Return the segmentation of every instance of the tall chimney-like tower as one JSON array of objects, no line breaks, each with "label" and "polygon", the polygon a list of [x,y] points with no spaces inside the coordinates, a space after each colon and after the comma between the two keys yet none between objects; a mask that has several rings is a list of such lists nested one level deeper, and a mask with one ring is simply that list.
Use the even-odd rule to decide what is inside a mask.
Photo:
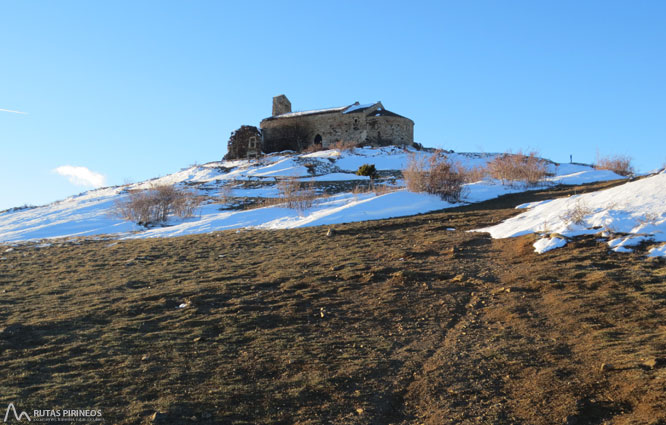
[{"label": "tall chimney-like tower", "polygon": [[275,116],[291,112],[291,103],[286,96],[282,94],[278,96],[273,97],[272,116]]}]

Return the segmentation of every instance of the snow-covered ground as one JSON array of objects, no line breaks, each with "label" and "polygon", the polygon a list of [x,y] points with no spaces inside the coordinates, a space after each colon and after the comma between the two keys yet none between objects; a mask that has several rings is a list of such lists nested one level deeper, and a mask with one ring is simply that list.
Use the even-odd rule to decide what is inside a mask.
[{"label": "snow-covered ground", "polygon": [[661,173],[605,190],[564,198],[518,206],[527,211],[500,224],[477,230],[488,232],[495,238],[503,238],[532,233],[536,233],[542,236],[534,245],[536,251],[540,253],[564,246],[570,237],[587,234],[598,234],[606,240],[610,248],[617,252],[631,252],[633,247],[643,242],[650,242],[653,246],[649,251],[649,256],[666,256],[666,188],[666,170]]},{"label": "snow-covered ground", "polygon": [[[350,151],[329,150],[300,155],[284,153],[265,156],[258,161],[243,160],[214,162],[190,167],[169,175],[130,185],[92,190],[51,204],[34,208],[0,212],[0,242],[12,242],[61,237],[90,236],[106,234],[124,238],[165,237],[229,229],[248,228],[280,229],[387,218],[423,213],[459,205],[446,202],[433,195],[406,192],[398,171],[405,167],[411,155],[428,155],[425,153],[394,147],[361,148]],[[164,226],[147,229],[114,216],[114,205],[127,197],[128,190],[141,189],[164,184],[175,184],[194,189],[210,197],[193,218],[172,219]],[[295,177],[306,181],[315,180],[319,185],[349,183],[349,191],[316,200],[312,207],[300,212],[280,205],[244,210],[234,210],[221,203],[222,188],[232,186],[231,192],[225,194],[232,197],[279,197],[276,182],[283,177]],[[581,164],[549,164],[549,170],[553,175],[545,184],[578,184],[622,178],[609,171],[597,170]],[[362,164],[374,164],[378,171],[394,175],[390,183],[399,190],[389,193],[351,193],[351,187],[368,178],[354,175]],[[493,180],[484,180],[466,185],[464,203],[476,202],[527,189],[521,185],[507,186]],[[484,165],[497,154],[452,153],[448,156],[468,168]]]}]

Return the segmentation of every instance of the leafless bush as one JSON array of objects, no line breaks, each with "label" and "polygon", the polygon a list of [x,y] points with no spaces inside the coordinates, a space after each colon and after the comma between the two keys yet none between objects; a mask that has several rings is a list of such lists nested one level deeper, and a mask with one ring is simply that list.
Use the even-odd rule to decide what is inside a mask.
[{"label": "leafless bush", "polygon": [[573,207],[569,208],[559,217],[563,221],[568,225],[573,224],[577,225],[581,225],[585,224],[585,218],[593,212],[583,201],[578,200]]},{"label": "leafless bush", "polygon": [[393,192],[399,189],[398,188],[385,184],[377,184],[372,180],[366,185],[356,185],[352,190],[352,194],[356,195],[360,194],[369,193],[373,193],[377,196]]},{"label": "leafless bush", "polygon": [[546,219],[545,218],[540,231],[541,234],[548,235],[552,233],[550,226],[550,225]]},{"label": "leafless bush", "polygon": [[482,166],[478,166],[465,170],[464,175],[466,183],[472,183],[480,181],[484,179],[488,174],[487,167]]},{"label": "leafless bush", "polygon": [[357,142],[340,140],[331,144],[328,149],[336,149],[342,151],[353,151],[357,146]]},{"label": "leafless bush", "polygon": [[295,209],[301,213],[312,206],[317,197],[314,182],[303,183],[296,178],[285,178],[287,179],[282,179],[277,182],[277,187],[279,194],[278,200],[282,203],[286,204],[288,208]]},{"label": "leafless bush", "polygon": [[649,225],[651,226],[656,225],[660,218],[660,216],[655,213],[649,212],[645,212],[642,217],[637,218],[638,223],[645,226]]},{"label": "leafless bush", "polygon": [[232,184],[227,183],[219,187],[219,201],[224,204],[230,203],[233,199],[232,195],[233,191],[233,187]]},{"label": "leafless bush", "polygon": [[516,155],[509,152],[501,155],[488,163],[487,168],[489,175],[494,178],[502,181],[503,184],[510,183],[523,182],[529,186],[535,186],[542,182],[548,174],[546,161],[538,157],[536,152],[530,152],[526,155],[519,151]]},{"label": "leafless bush", "polygon": [[129,191],[128,195],[126,199],[115,202],[115,211],[116,215],[122,218],[147,227],[153,225],[166,222],[171,214],[182,218],[191,217],[196,209],[201,204],[201,199],[190,190],[180,189],[174,186],[165,185],[161,185],[146,189]]},{"label": "leafless bush", "polygon": [[427,192],[428,170],[428,161],[426,157],[422,155],[412,155],[409,159],[406,168],[401,171],[404,178],[408,190],[414,192]]},{"label": "leafless bush", "polygon": [[302,151],[305,153],[312,153],[325,150],[325,149],[321,143],[317,143],[309,145]]},{"label": "leafless bush", "polygon": [[612,171],[619,175],[624,176],[629,176],[633,175],[635,171],[633,165],[631,164],[632,160],[631,157],[624,155],[619,155],[604,157],[599,157],[597,154],[597,158],[595,166],[596,169],[604,169]]},{"label": "leafless bush", "polygon": [[402,171],[406,184],[408,190],[414,192],[424,192],[439,195],[441,198],[450,202],[456,202],[461,199],[463,186],[465,182],[465,170],[460,164],[453,162],[441,151],[437,151],[428,158],[423,155],[413,155],[410,159],[406,168]]},{"label": "leafless bush", "polygon": [[386,184],[377,184],[373,183],[371,183],[372,188],[372,192],[373,192],[378,196],[397,191],[397,188]]}]

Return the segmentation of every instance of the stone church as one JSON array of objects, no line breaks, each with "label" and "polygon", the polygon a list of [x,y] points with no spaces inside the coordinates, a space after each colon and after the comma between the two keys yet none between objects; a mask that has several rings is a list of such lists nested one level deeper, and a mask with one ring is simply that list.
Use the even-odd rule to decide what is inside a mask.
[{"label": "stone church", "polygon": [[413,145],[413,132],[414,122],[410,119],[386,110],[381,102],[361,105],[357,102],[348,106],[298,112],[292,112],[291,103],[284,94],[273,98],[272,116],[261,121],[260,125],[262,136],[262,151],[267,153],[285,150],[299,151],[313,144],[320,144],[325,148],[339,141],[380,146],[391,145]]}]

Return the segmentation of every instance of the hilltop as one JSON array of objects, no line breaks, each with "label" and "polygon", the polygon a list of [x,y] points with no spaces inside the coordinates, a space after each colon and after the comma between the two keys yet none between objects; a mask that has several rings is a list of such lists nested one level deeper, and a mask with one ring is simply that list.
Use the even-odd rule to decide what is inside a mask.
[{"label": "hilltop", "polygon": [[[393,147],[378,148],[335,149],[309,153],[283,153],[267,155],[257,161],[242,160],[213,162],[191,166],[169,175],[137,183],[93,190],[44,206],[0,212],[0,242],[9,242],[58,238],[110,236],[124,238],[173,236],[232,229],[251,228],[278,229],[341,223],[413,215],[482,201],[506,194],[535,189],[521,184],[507,184],[487,178],[465,184],[465,195],[460,203],[447,202],[434,195],[406,192],[401,172],[412,155],[432,156],[432,151],[418,151]],[[160,185],[173,185],[193,190],[205,200],[195,216],[184,220],[173,218],[162,226],[145,228],[117,217],[114,213],[116,203],[127,198],[129,192]],[[539,187],[550,187],[562,184],[572,185],[623,178],[609,170],[597,170],[590,166],[579,164],[559,164],[547,161],[549,176]],[[279,202],[278,182],[286,177],[313,184],[318,199],[303,212],[288,208]],[[448,153],[449,158],[469,169],[485,165],[499,154],[467,153]],[[371,189],[369,177],[354,174],[362,164],[374,164],[379,174]]]}]

